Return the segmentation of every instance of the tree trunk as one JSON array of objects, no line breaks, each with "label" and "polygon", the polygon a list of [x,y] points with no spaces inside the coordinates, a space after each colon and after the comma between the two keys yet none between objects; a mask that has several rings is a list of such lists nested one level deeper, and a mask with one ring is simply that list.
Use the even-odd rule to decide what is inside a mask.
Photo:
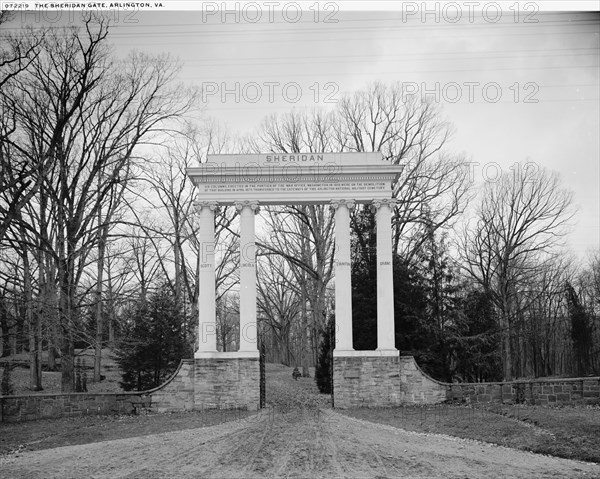
[{"label": "tree trunk", "polygon": [[505,317],[505,325],[503,334],[504,356],[503,367],[504,365],[504,380],[509,381],[513,379],[512,358],[511,331],[509,319]]},{"label": "tree trunk", "polygon": [[[175,297],[177,304],[180,304],[182,299],[181,297],[182,289],[182,268],[181,261],[182,255],[180,242],[179,235],[179,231],[175,231],[174,250],[174,256],[175,278]],[[177,216],[177,210],[173,213]],[[176,228],[178,227],[176,224]]]},{"label": "tree trunk", "polygon": [[56,360],[58,356],[58,351],[56,346],[58,342],[57,339],[56,324],[51,324],[48,329],[47,364],[48,370],[53,371],[57,371],[57,364]]},{"label": "tree trunk", "polygon": [[65,393],[74,392],[74,346],[71,334],[71,331],[66,328],[63,329],[61,349],[61,368],[62,372],[61,377],[61,392]]},{"label": "tree trunk", "polygon": [[39,364],[36,335],[38,329],[35,319],[38,315],[34,315],[33,306],[33,300],[29,256],[25,250],[22,255],[24,270],[23,268],[24,278],[24,286],[25,316],[28,330],[30,381],[30,389],[34,391],[38,391],[42,389],[40,381],[40,373],[38,369]]},{"label": "tree trunk", "polygon": [[38,365],[37,369],[38,375],[38,380],[41,391],[43,389],[42,382],[43,377],[42,374],[43,368],[43,360],[42,356],[43,352],[43,347],[42,324],[42,318],[38,314],[37,321],[37,342],[38,340],[37,346],[38,356],[37,354]]},{"label": "tree trunk", "polygon": [[111,349],[115,347],[115,333],[114,329],[115,315],[115,310],[113,289],[111,272],[110,263],[107,269],[107,288],[108,310],[108,344]]},{"label": "tree trunk", "polygon": [[49,371],[57,371],[57,364],[58,352],[60,345],[59,334],[58,330],[60,321],[59,314],[59,306],[58,293],[56,285],[56,268],[51,259],[46,262],[45,301],[41,305],[43,318],[46,325],[47,349],[47,366]]},{"label": "tree trunk", "polygon": [[[103,306],[102,302],[104,263],[105,249],[105,243],[107,231],[99,226],[99,241],[98,250],[97,273],[96,307],[96,330],[95,343],[94,366],[94,382],[101,382],[101,362],[104,324],[103,319]],[[101,219],[99,211],[99,224]]]},{"label": "tree trunk", "polygon": [[10,354],[13,355],[18,353],[17,347],[18,325],[17,323],[13,323],[9,330],[9,334]]},{"label": "tree trunk", "polygon": [[62,338],[61,339],[61,391],[64,393],[73,392],[75,384],[74,381],[74,346],[73,338],[74,318],[74,307],[75,288],[73,274],[75,266],[74,261],[74,249],[69,241],[68,244],[67,259],[60,259],[59,264],[60,298],[59,301],[60,305],[59,312]]},{"label": "tree trunk", "polygon": [[10,355],[9,333],[10,331],[5,317],[0,314],[0,358],[6,356]]}]

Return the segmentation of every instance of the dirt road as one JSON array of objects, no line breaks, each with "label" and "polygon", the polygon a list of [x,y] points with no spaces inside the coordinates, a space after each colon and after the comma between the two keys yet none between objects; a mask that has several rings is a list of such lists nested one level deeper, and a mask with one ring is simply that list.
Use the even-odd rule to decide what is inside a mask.
[{"label": "dirt road", "polygon": [[305,478],[342,478],[426,477],[431,478],[500,477],[521,478],[544,477],[600,477],[600,466],[591,464],[543,456],[478,442],[437,435],[416,433],[350,418],[325,407],[317,399],[311,403],[310,395],[288,386],[275,399],[271,408],[253,417],[216,426],[75,446],[15,454],[0,459],[0,478],[64,477],[133,478],[184,477],[221,478],[288,477]]},{"label": "dirt road", "polygon": [[292,411],[285,412],[274,409],[253,418],[211,427],[77,446],[71,446],[10,456],[0,460],[0,476],[8,478],[53,477],[144,478],[173,477],[234,478],[269,477],[335,478],[342,477],[461,477],[503,477],[520,478],[543,477],[600,477],[600,466],[549,457],[454,438],[414,433],[358,420],[329,411],[317,415],[316,410]]}]

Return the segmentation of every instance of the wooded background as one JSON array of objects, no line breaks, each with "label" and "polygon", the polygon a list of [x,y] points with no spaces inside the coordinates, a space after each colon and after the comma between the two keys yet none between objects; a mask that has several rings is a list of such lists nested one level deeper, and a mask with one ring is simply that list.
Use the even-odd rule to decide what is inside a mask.
[{"label": "wooded background", "polygon": [[[208,119],[200,121],[199,90],[178,83],[179,63],[168,56],[150,56],[134,52],[125,58],[115,58],[110,47],[110,25],[103,19],[89,16],[81,28],[38,29],[2,35],[0,61],[0,357],[28,352],[32,390],[43,389],[41,367],[62,371],[62,391],[73,391],[76,349],[95,348],[94,380],[99,381],[103,347],[140,352],[160,362],[143,382],[139,363],[130,387],[160,383],[182,357],[190,357],[196,343],[198,316],[198,222],[194,209],[194,187],[184,171],[217,153],[381,151],[385,160],[404,167],[394,190],[393,232],[396,345],[403,354],[412,354],[430,375],[446,381],[480,381],[532,377],[600,374],[600,250],[590,251],[583,263],[574,261],[564,242],[576,214],[572,193],[561,186],[560,177],[538,164],[515,161],[513,169],[482,185],[474,184],[467,159],[447,151],[451,125],[443,120],[436,104],[404,95],[399,85],[375,83],[342,98],[333,109],[292,112],[266,117],[253,136],[237,138]],[[262,208],[257,233],[259,340],[266,345],[268,360],[306,368],[317,363],[318,351],[334,311],[333,214],[327,205],[293,205]],[[374,215],[368,205],[360,205],[351,214],[354,349],[376,348],[376,244]],[[238,339],[238,216],[235,208],[221,207],[216,215],[218,346],[223,351],[236,350]]]}]

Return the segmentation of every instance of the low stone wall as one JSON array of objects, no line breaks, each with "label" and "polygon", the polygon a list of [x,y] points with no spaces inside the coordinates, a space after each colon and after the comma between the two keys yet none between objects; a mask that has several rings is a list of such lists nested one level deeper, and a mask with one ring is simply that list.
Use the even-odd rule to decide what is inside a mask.
[{"label": "low stone wall", "polygon": [[194,393],[195,389],[194,378],[194,360],[182,360],[176,372],[172,375],[170,379],[157,388],[145,392],[146,396],[150,396],[150,400],[149,408],[157,412],[167,412],[194,409]]},{"label": "low stone wall", "polygon": [[[570,404],[600,403],[600,377],[559,379],[520,380],[509,382],[471,383],[445,383],[434,380],[422,372],[412,356],[382,355],[375,351],[356,351],[350,356],[334,356],[334,404],[337,408],[360,407],[389,407],[405,404],[430,404],[448,401],[467,401],[472,403],[499,402],[525,403],[543,405],[559,403]],[[106,393],[39,394],[27,396],[0,396],[0,422],[15,422],[51,418],[99,414],[130,414],[142,410],[161,412],[218,408],[240,408],[254,410],[258,408],[260,398],[258,358],[241,356],[234,354],[220,353],[214,357],[183,360],[172,377],[159,387],[152,390],[140,392]]]},{"label": "low stone wall", "polygon": [[192,409],[194,397],[194,360],[183,360],[174,374],[162,385],[152,390],[139,392],[105,393],[69,393],[39,394],[24,396],[0,396],[0,422],[16,422],[50,418],[67,417],[87,415],[130,414],[143,410],[150,410],[159,412]]},{"label": "low stone wall", "polygon": [[421,370],[412,356],[377,356],[375,351],[356,351],[353,356],[334,357],[334,406],[339,408],[358,407],[391,407],[403,404],[431,404],[449,401],[465,401],[471,403],[502,402],[548,405],[557,403],[572,404],[600,404],[600,377],[580,378],[521,380],[506,382],[468,383],[447,383],[434,380]]},{"label": "low stone wall", "polygon": [[426,374],[420,369],[413,356],[400,356],[400,379],[401,398],[403,403],[416,404],[432,404],[442,402],[447,399],[447,389],[449,384],[437,381]]},{"label": "low stone wall", "polygon": [[447,399],[455,401],[468,401],[473,403],[498,402],[527,403],[537,405],[545,405],[559,403],[577,404],[582,403],[600,403],[600,377],[584,378],[547,379],[531,380],[517,380],[509,382],[471,383],[458,383],[446,384],[447,390]]},{"label": "low stone wall", "polygon": [[51,418],[101,414],[130,414],[142,410],[160,412],[188,410],[201,410],[215,408],[256,410],[259,406],[260,397],[259,378],[259,357],[243,357],[236,353],[218,353],[213,357],[181,361],[177,371],[162,385],[154,389],[140,392],[102,393],[38,394],[26,396],[0,396],[0,422],[15,422]]},{"label": "low stone wall", "polygon": [[6,396],[0,397],[0,422],[18,422],[48,418],[67,417],[99,414],[130,414],[141,408],[146,409],[150,407],[151,397],[138,393],[96,393],[92,394],[84,393],[73,393],[71,394],[49,394],[25,396]]}]

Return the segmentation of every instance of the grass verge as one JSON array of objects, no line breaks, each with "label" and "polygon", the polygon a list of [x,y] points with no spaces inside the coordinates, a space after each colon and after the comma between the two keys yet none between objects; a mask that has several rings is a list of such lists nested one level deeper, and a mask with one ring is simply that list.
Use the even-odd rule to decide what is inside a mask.
[{"label": "grass verge", "polygon": [[513,448],[565,458],[594,462],[600,462],[600,406],[578,406],[550,407],[519,405],[490,404],[476,407],[443,404],[431,406],[407,406],[396,408],[378,408],[352,409],[339,412],[357,418],[417,432],[436,433],[483,441]]},{"label": "grass verge", "polygon": [[0,424],[0,456],[15,452],[48,449],[56,447],[85,444],[111,440],[129,438],[216,425],[226,422],[249,419],[256,412],[239,410],[206,410],[202,411],[167,413],[151,413],[139,415],[104,416],[81,416],[69,418],[48,419],[28,422]]}]

